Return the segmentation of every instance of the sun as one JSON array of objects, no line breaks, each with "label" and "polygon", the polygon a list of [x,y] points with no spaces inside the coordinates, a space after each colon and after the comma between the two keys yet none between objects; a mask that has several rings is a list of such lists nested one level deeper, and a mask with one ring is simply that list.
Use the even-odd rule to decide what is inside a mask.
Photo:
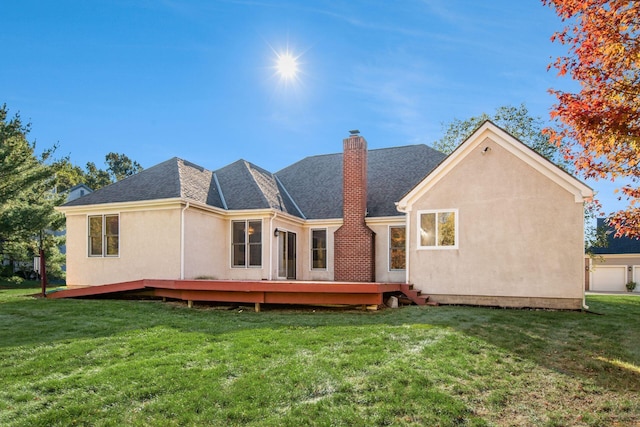
[{"label": "sun", "polygon": [[281,78],[285,80],[291,80],[295,79],[299,71],[298,58],[294,56],[288,51],[284,53],[276,54],[277,58],[276,69]]}]

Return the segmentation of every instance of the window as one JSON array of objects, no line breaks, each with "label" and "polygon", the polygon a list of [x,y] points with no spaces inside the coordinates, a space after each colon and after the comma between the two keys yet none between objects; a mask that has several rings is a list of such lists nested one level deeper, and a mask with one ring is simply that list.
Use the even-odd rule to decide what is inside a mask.
[{"label": "window", "polygon": [[404,270],[406,261],[406,231],[404,226],[389,226],[389,270]]},{"label": "window", "polygon": [[117,257],[119,254],[119,215],[97,215],[88,217],[89,225],[88,247],[89,256],[96,257]]},{"label": "window", "polygon": [[232,221],[232,263],[233,267],[260,267],[262,264],[262,220]]},{"label": "window", "polygon": [[315,229],[311,231],[312,233],[312,269],[327,269],[327,229]]},{"label": "window", "polygon": [[424,211],[418,212],[419,230],[419,248],[457,248],[457,210],[439,210],[437,211]]}]

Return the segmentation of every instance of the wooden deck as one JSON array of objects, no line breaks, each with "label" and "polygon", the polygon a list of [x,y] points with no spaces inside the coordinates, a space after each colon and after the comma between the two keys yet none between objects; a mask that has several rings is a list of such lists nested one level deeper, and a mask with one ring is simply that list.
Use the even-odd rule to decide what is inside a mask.
[{"label": "wooden deck", "polygon": [[427,298],[419,296],[419,292],[411,290],[410,285],[395,283],[316,282],[296,281],[252,281],[230,280],[157,280],[145,279],[136,281],[55,291],[47,294],[48,299],[66,298],[115,297],[126,295],[176,299],[186,301],[191,306],[194,301],[248,303],[255,304],[256,311],[260,311],[260,304],[330,305],[356,305],[375,306],[383,304],[385,294],[402,292],[417,304],[423,305]]}]

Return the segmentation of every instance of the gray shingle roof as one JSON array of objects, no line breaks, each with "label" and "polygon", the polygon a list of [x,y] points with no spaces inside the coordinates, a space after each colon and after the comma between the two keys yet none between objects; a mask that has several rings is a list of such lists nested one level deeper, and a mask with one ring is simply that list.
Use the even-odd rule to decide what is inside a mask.
[{"label": "gray shingle roof", "polygon": [[179,173],[178,170],[181,159],[173,158],[115,183],[102,188],[82,197],[64,204],[63,206],[74,206],[149,200],[181,197]]},{"label": "gray shingle roof", "polygon": [[[210,171],[180,158],[173,158],[66,204],[63,206],[77,206],[121,202],[129,202],[180,197],[223,209],[235,210],[244,209],[274,209],[300,217],[312,219],[342,218],[342,153],[308,157],[274,174],[244,160],[239,160],[215,171]],[[408,146],[373,150],[368,151],[368,215],[372,217],[400,215],[394,204],[439,164],[445,155],[425,145]]]},{"label": "gray shingle roof", "polygon": [[615,229],[607,224],[605,218],[597,218],[597,227],[606,229],[607,247],[595,247],[591,248],[594,254],[640,254],[640,239],[636,239],[627,237],[623,237],[615,238]]},{"label": "gray shingle roof", "polygon": [[[370,150],[367,157],[368,161],[367,167],[368,175],[367,204],[368,216],[375,217],[401,215],[395,207],[395,203],[425,177],[445,158],[444,154],[425,145],[407,146]],[[322,218],[342,218],[342,153],[308,157],[276,173],[278,177],[307,218],[311,219]]]}]

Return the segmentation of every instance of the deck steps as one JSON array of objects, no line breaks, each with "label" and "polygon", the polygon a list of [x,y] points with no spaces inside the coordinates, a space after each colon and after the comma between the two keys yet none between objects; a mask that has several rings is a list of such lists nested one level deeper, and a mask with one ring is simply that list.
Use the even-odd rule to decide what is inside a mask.
[{"label": "deck steps", "polygon": [[428,300],[430,299],[428,295],[422,295],[421,291],[413,288],[413,285],[407,284],[401,284],[401,292],[411,301],[417,305],[423,306],[424,305],[431,305],[438,304]]}]

